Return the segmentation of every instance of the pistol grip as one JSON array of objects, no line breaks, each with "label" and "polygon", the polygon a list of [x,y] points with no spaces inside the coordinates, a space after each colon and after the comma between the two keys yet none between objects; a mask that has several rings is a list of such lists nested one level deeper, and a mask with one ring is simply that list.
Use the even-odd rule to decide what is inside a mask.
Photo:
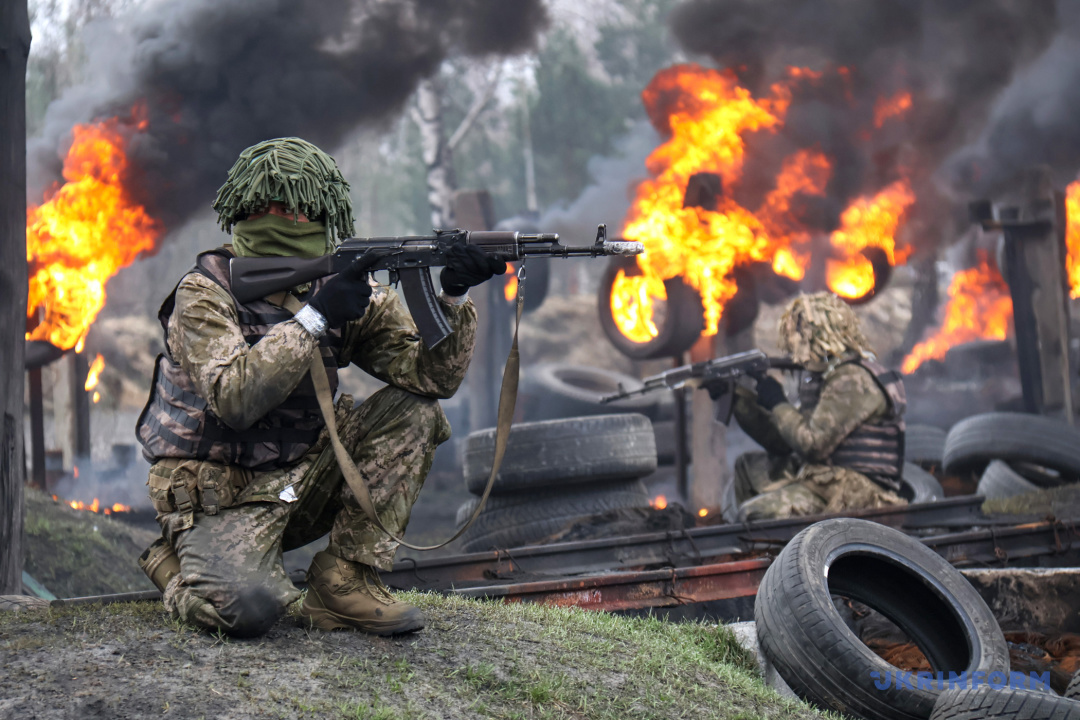
[{"label": "pistol grip", "polygon": [[398,271],[404,296],[415,324],[426,348],[432,349],[453,333],[453,329],[438,303],[431,277],[429,268],[423,267],[403,268]]}]

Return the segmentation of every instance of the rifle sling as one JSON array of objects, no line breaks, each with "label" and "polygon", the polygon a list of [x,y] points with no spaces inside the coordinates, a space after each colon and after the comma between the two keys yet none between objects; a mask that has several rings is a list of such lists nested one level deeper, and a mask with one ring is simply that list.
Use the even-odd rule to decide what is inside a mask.
[{"label": "rifle sling", "polygon": [[[505,365],[499,397],[494,454],[492,468],[480,501],[466,523],[444,542],[429,546],[420,546],[409,543],[388,530],[378,517],[366,483],[339,437],[330,386],[322,355],[316,352],[309,370],[322,416],[326,424],[333,450],[344,477],[363,511],[374,525],[397,542],[411,549],[423,551],[441,548],[460,537],[472,524],[482,511],[491,492],[505,453],[513,418],[518,390],[520,359],[518,344],[518,332],[523,311],[524,273],[519,276],[514,335],[510,351]],[[285,300],[285,307],[295,314],[303,305],[290,293]]]}]

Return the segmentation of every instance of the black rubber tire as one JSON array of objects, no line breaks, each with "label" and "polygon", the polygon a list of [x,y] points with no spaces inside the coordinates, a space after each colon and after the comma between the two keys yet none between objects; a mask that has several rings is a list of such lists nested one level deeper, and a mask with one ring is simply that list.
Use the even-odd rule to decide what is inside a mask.
[{"label": "black rubber tire", "polygon": [[939,481],[932,475],[917,465],[911,462],[905,462],[903,466],[902,482],[904,487],[899,494],[911,504],[939,501],[945,498],[944,491]]},{"label": "black rubber tire", "polygon": [[1078,670],[1072,678],[1064,693],[1064,697],[1075,700],[1080,701],[1080,670]]},{"label": "black rubber tire", "polygon": [[998,688],[985,685],[977,688],[945,690],[935,704],[930,720],[984,720],[988,718],[1001,718],[1015,720],[1080,720],[1080,702],[1059,696],[1051,692],[1040,692],[1006,687]]},{"label": "black rubber tire", "polygon": [[600,404],[600,397],[619,391],[620,385],[629,391],[642,387],[641,381],[628,375],[602,368],[564,363],[545,363],[531,366],[522,371],[519,406],[523,408],[522,418],[527,421],[537,421],[619,413],[640,413],[650,417],[655,414],[658,401],[657,393],[628,398],[608,404]]},{"label": "black rubber tire", "polygon": [[944,454],[944,447],[947,434],[945,430],[935,426],[919,424],[911,424],[906,427],[905,434],[905,461],[925,466],[934,466],[941,467]]},{"label": "black rubber tire", "polygon": [[[492,492],[499,495],[553,487],[639,478],[655,472],[657,465],[655,439],[649,419],[639,414],[618,414],[516,424],[511,430],[506,453]],[[481,495],[490,474],[494,452],[495,428],[473,432],[466,438],[463,459],[463,472],[467,488],[475,495]]]},{"label": "black rubber tire", "polygon": [[1080,431],[1052,418],[1024,413],[996,412],[972,416],[957,423],[948,433],[943,461],[944,470],[948,473],[980,472],[994,459],[1034,463],[1070,475],[1080,475]]},{"label": "black rubber tire", "polygon": [[898,626],[922,649],[936,671],[1010,671],[1007,643],[986,603],[955,568],[920,542],[892,528],[861,519],[837,518],[817,522],[793,537],[766,572],[758,591],[755,607],[756,626],[761,649],[793,691],[802,698],[847,715],[886,720],[924,720],[930,715],[940,690],[900,688],[876,689],[872,671],[880,678],[896,670],[867,647],[848,627],[831,600],[834,593],[860,602],[882,613]]},{"label": "black rubber tire", "polygon": [[[518,547],[542,541],[577,520],[612,510],[649,506],[649,493],[639,479],[586,486],[579,490],[562,489],[522,493],[501,497],[490,496],[482,513],[462,537],[465,551],[472,552]],[[479,498],[471,498],[458,509],[457,527],[466,521],[479,502]]]},{"label": "black rubber tire", "polygon": [[1003,499],[1040,490],[1039,486],[1027,480],[1014,470],[1005,461],[995,460],[988,464],[981,477],[975,493],[987,499]]}]

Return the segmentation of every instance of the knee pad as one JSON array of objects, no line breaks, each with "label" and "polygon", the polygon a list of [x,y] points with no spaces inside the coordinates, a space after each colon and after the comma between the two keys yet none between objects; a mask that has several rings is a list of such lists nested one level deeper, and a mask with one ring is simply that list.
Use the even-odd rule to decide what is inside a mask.
[{"label": "knee pad", "polygon": [[264,635],[283,613],[283,607],[267,588],[261,585],[242,586],[228,602],[217,610],[225,624],[221,629],[230,636],[240,638],[252,638]]}]

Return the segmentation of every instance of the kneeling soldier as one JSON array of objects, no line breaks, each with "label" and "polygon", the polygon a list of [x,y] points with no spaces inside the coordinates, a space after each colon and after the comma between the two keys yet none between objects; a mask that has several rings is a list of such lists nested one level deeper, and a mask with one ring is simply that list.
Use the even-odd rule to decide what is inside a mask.
[{"label": "kneeling soldier", "polygon": [[878,364],[851,308],[830,292],[800,296],[791,302],[779,323],[780,348],[809,371],[801,386],[799,408],[790,405],[779,381],[767,376],[758,383],[756,392],[737,385],[734,412],[739,424],[766,452],[745,453],[735,461],[735,498],[740,504],[740,518],[746,520],[797,516],[906,503],[899,495],[903,459],[905,394],[900,375]]},{"label": "kneeling soldier", "polygon": [[397,543],[371,523],[344,480],[332,449],[308,371],[316,354],[321,355],[335,393],[338,369],[352,363],[388,385],[356,407],[350,395],[341,395],[334,409],[340,437],[366,481],[381,521],[395,535],[403,533],[438,445],[448,439],[451,430],[437,400],[452,396],[464,378],[475,339],[476,313],[467,289],[505,271],[505,264],[472,247],[453,256],[443,270],[440,300],[455,332],[434,349],[425,349],[408,312],[393,289],[372,286],[364,272],[350,270],[277,295],[242,304],[231,294],[228,266],[231,257],[293,256],[311,259],[333,251],[336,239],[353,235],[353,219],[347,184],[331,156],[299,138],[279,138],[244,150],[213,203],[223,229],[232,232],[232,243],[201,254],[163,304],[158,316],[165,330],[166,353],[158,359],[149,399],[136,431],[152,466],[148,483],[163,535],[143,555],[139,563],[163,593],[166,607],[183,621],[240,636],[262,635],[300,594],[283,571],[282,553],[330,534],[328,549],[316,555],[308,572],[309,589],[299,612],[314,628],[349,628],[384,635],[420,630],[425,620],[418,609],[394,598],[381,581],[377,570],[391,568]]}]

